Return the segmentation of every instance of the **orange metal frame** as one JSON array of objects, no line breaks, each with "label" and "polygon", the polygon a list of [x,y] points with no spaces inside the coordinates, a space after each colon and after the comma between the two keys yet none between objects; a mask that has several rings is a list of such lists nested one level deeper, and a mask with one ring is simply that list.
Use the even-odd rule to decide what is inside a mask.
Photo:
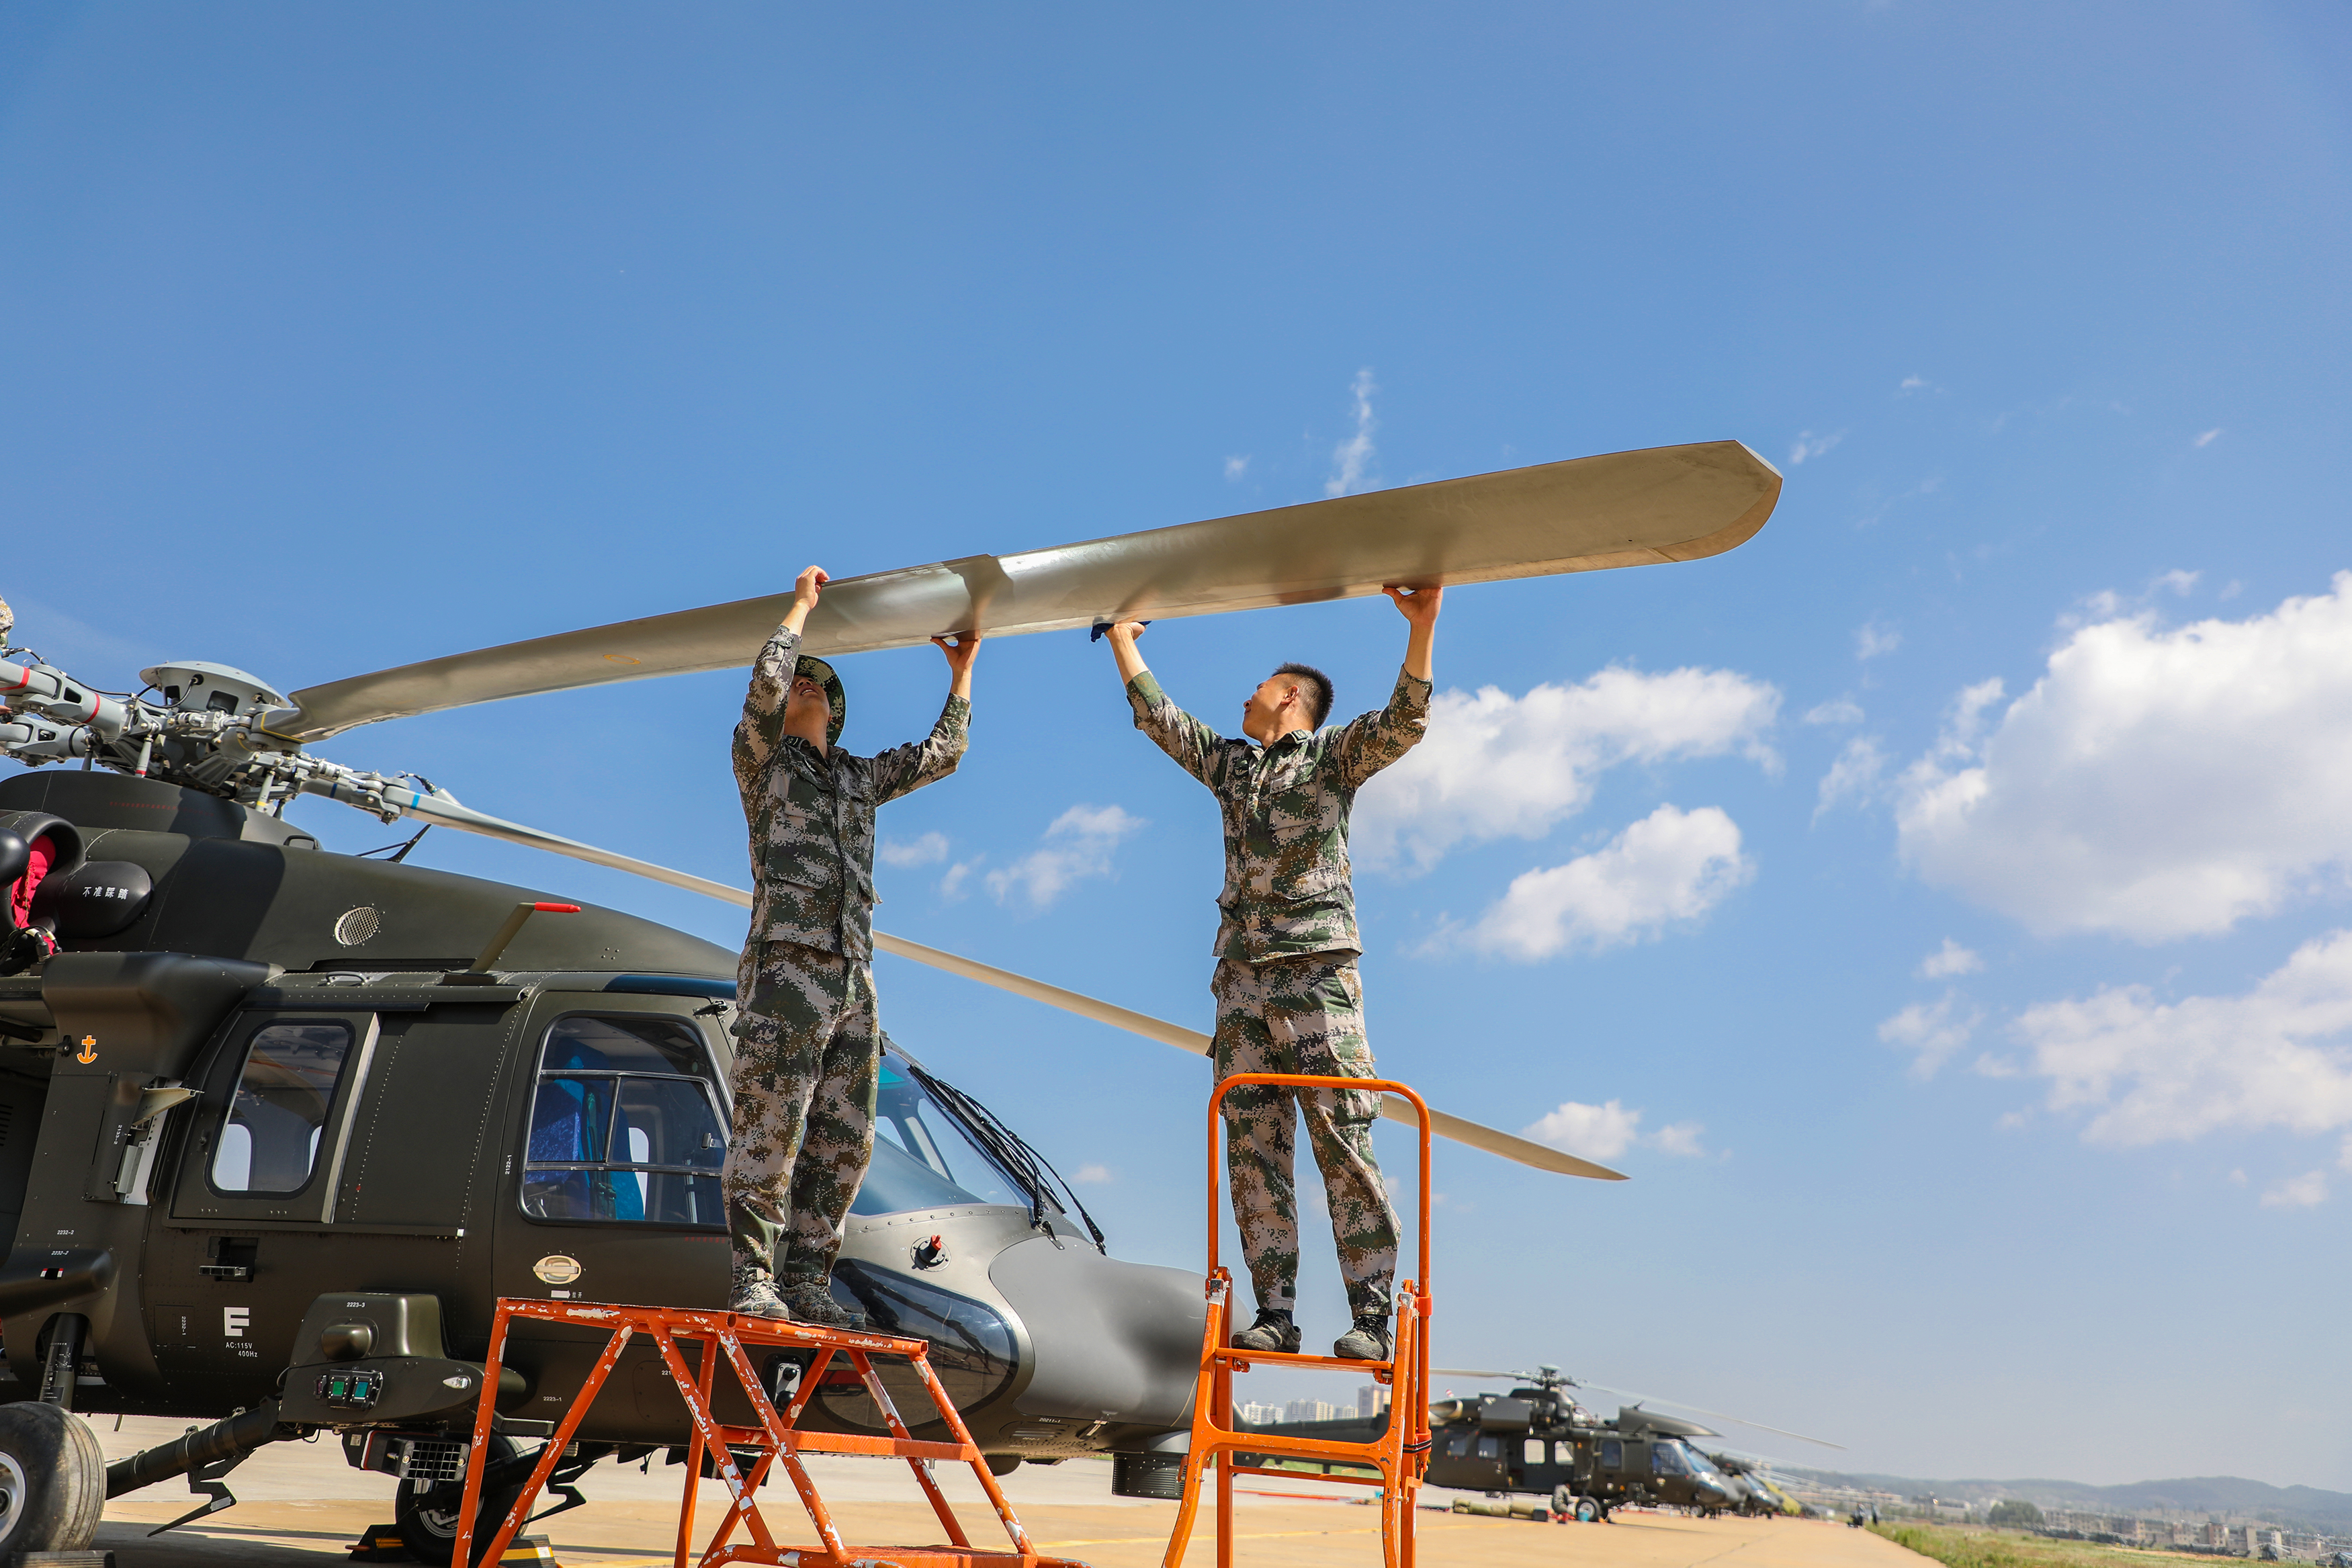
[{"label": "orange metal frame", "polygon": [[[1238,1474],[1381,1487],[1383,1557],[1388,1568],[1412,1568],[1415,1561],[1415,1507],[1431,1446],[1427,1409],[1432,1133],[1431,1113],[1420,1096],[1406,1085],[1390,1080],[1262,1073],[1234,1075],[1219,1084],[1209,1105],[1208,1303],[1181,1500],[1163,1568],[1179,1568],[1185,1554],[1208,1465],[1216,1465],[1217,1568],[1230,1568],[1233,1561],[1233,1478]],[[1218,1259],[1223,1181],[1220,1107],[1228,1089],[1250,1084],[1397,1093],[1412,1104],[1419,1118],[1417,1279],[1399,1280],[1395,1292],[1396,1331],[1391,1363],[1373,1363],[1307,1355],[1247,1352],[1230,1349],[1232,1278]],[[1240,1432],[1232,1427],[1233,1377],[1255,1365],[1307,1367],[1370,1373],[1392,1390],[1386,1432],[1366,1443]],[[1374,1468],[1378,1478],[1273,1469],[1264,1462],[1286,1457]],[[1258,1463],[1237,1463],[1244,1455],[1259,1457]]]},{"label": "orange metal frame", "polygon": [[[454,1563],[468,1562],[509,1326],[518,1318],[607,1330],[611,1337],[480,1559],[494,1563],[513,1540],[628,1342],[639,1332],[652,1338],[692,1420],[675,1555],[676,1568],[687,1566],[705,1453],[733,1500],[698,1560],[700,1564],[796,1563],[809,1568],[846,1568],[882,1554],[906,1568],[971,1568],[979,1564],[1020,1564],[1024,1568],[1084,1568],[1067,1560],[1044,1556],[1033,1546],[929,1363],[926,1342],[739,1314],[656,1307],[502,1299],[499,1300],[469,1452]],[[903,1458],[953,1545],[883,1549],[846,1547],[799,1455],[816,1452]],[[799,1431],[797,1423],[835,1354],[846,1357],[884,1416],[892,1436],[877,1437]],[[925,1462],[969,1462],[1013,1544],[1012,1552],[973,1549]],[[954,1441],[914,1440],[872,1364],[874,1356],[898,1356],[911,1363]],[[753,1496],[776,1465],[783,1467],[823,1542],[823,1548],[780,1548]],[[812,1351],[815,1355],[785,1409],[772,1404],[745,1347]],[[716,1418],[710,1403],[715,1375],[723,1359],[759,1417],[754,1426],[726,1426]],[[688,1368],[680,1342],[699,1343],[699,1369]],[[748,1450],[758,1455],[747,1477],[735,1454]],[[739,1527],[750,1532],[748,1543],[730,1544]]]}]

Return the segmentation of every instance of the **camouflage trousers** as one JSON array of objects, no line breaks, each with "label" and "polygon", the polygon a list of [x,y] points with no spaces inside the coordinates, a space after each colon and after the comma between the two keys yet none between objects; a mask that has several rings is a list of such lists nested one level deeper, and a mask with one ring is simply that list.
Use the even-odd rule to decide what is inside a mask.
[{"label": "camouflage trousers", "polygon": [[871,965],[790,942],[753,942],[739,964],[731,1139],[720,1179],[737,1263],[754,1264],[786,1280],[827,1279],[841,1244],[846,1215],[872,1157],[881,1035]]},{"label": "camouflage trousers", "polygon": [[[1242,1086],[1223,1100],[1230,1197],[1259,1308],[1294,1311],[1299,1251],[1294,1167],[1296,1115],[1303,1112],[1313,1153],[1323,1178],[1342,1276],[1352,1315],[1389,1314],[1398,1247],[1398,1222],[1374,1156],[1370,1126],[1379,1114],[1380,1096],[1370,1091]],[[1236,1073],[1270,1072],[1370,1078],[1374,1072],[1362,1023],[1360,982],[1353,952],[1307,955],[1256,963],[1222,959],[1211,982],[1217,1006],[1213,1052],[1219,1080]]]}]

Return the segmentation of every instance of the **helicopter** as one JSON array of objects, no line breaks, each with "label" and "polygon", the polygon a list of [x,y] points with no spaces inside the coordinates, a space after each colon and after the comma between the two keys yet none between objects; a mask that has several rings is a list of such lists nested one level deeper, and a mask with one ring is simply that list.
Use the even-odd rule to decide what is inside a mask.
[{"label": "helicopter", "polygon": [[[1552,1515],[1585,1522],[1605,1521],[1613,1509],[1629,1504],[1678,1506],[1706,1516],[1728,1511],[1782,1512],[1778,1500],[1768,1508],[1748,1479],[1752,1465],[1732,1468],[1693,1441],[1721,1435],[1697,1423],[1643,1408],[1649,1397],[1610,1389],[1633,1401],[1605,1420],[1578,1402],[1571,1389],[1601,1386],[1566,1377],[1552,1364],[1530,1373],[1432,1367],[1433,1373],[1522,1380],[1505,1395],[1476,1394],[1433,1401],[1428,1408],[1432,1443],[1426,1481],[1432,1485],[1473,1491],[1548,1495]],[[1372,1415],[1318,1422],[1259,1424],[1252,1430],[1355,1440],[1386,1430],[1387,1411]],[[1775,1427],[1762,1428],[1834,1448],[1841,1446]]]},{"label": "helicopter", "polygon": [[[106,1499],[183,1474],[201,1502],[174,1526],[234,1505],[226,1474],[266,1443],[331,1432],[352,1465],[400,1477],[396,1525],[414,1556],[448,1563],[494,1304],[503,1296],[720,1305],[730,1253],[717,1178],[725,1152],[736,953],[622,911],[405,862],[328,852],[285,816],[302,795],[532,846],[749,906],[749,892],[475,811],[428,782],[354,771],[305,749],[355,726],[468,703],[746,663],[784,609],[771,596],[507,645],[292,692],[226,665],[188,659],[149,668],[142,693],[113,695],[11,647],[0,655],[0,752],[29,765],[0,786],[0,1208],[13,1237],[0,1279],[0,1552],[86,1549]],[[1118,1261],[1067,1184],[1010,1126],[894,1043],[885,1057],[875,1158],[854,1206],[833,1289],[881,1331],[919,1338],[992,1468],[1108,1452],[1115,1491],[1172,1496],[1188,1427],[1204,1300],[1197,1274]],[[1003,557],[982,556],[835,582],[810,619],[803,647],[828,658],[964,631],[1005,635],[1364,595],[1383,583],[1455,584],[1704,557],[1742,543],[1770,515],[1780,476],[1735,441],[1547,464]],[[590,1369],[602,1342],[553,1324],[509,1341],[480,1511],[502,1514]],[[554,1476],[566,1507],[593,1464],[681,1449],[687,1413],[649,1348],[632,1347]],[[877,931],[877,948],[1203,1055],[1201,1032]],[[210,1419],[180,1439],[104,1466],[83,1411]],[[1622,1180],[1617,1172],[1444,1112],[1439,1134],[1559,1173]],[[885,1420],[853,1374],[817,1388],[806,1425],[873,1436]],[[775,1358],[762,1369],[781,1391],[799,1369]]]}]

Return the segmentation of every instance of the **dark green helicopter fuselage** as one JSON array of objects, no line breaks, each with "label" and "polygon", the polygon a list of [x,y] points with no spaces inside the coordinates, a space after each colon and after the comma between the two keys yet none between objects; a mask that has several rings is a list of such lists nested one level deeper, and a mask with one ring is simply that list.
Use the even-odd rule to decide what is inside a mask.
[{"label": "dark green helicopter fuselage", "polygon": [[[42,771],[0,779],[0,827],[27,833],[54,817],[79,830],[81,867],[58,869],[62,949],[35,973],[0,979],[0,1219],[15,1238],[0,1279],[1,1399],[47,1396],[82,1410],[209,1418],[278,1399],[280,1421],[315,1427],[452,1432],[468,1422],[498,1298],[724,1305],[730,1257],[717,1180],[725,1143],[734,952],[608,908],[531,917],[486,975],[460,974],[518,902],[561,896],[327,850],[279,820],[191,790],[110,773]],[[876,1163],[851,1217],[835,1284],[885,1331],[920,1335],[983,1450],[1037,1458],[1156,1447],[1187,1422],[1202,1310],[1198,1277],[1108,1259],[1062,1187],[1022,1176],[1003,1136],[896,1048],[886,1060]],[[604,1336],[527,1322],[509,1340],[501,1425],[527,1436],[564,1412]],[[685,1414],[649,1346],[633,1346],[578,1435],[604,1452],[682,1441]],[[829,1380],[810,1410],[814,1426],[875,1433],[883,1423],[855,1379]],[[928,1410],[911,1380],[890,1379],[902,1411]]]}]

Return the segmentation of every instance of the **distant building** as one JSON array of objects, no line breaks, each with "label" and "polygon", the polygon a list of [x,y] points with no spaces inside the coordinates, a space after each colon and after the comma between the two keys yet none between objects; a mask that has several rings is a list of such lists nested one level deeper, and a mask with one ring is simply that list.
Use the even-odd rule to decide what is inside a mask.
[{"label": "distant building", "polygon": [[1293,1422],[1327,1421],[1338,1418],[1343,1414],[1338,1407],[1325,1401],[1301,1399],[1289,1402],[1284,1408],[1283,1420]]},{"label": "distant building", "polygon": [[1386,1386],[1375,1384],[1361,1385],[1359,1390],[1356,1414],[1361,1418],[1373,1418],[1388,1409],[1391,1404],[1391,1390]]},{"label": "distant building", "polygon": [[1282,1418],[1282,1409],[1273,1404],[1251,1403],[1240,1406],[1237,1413],[1241,1421],[1252,1425],[1263,1425],[1275,1422]]}]

